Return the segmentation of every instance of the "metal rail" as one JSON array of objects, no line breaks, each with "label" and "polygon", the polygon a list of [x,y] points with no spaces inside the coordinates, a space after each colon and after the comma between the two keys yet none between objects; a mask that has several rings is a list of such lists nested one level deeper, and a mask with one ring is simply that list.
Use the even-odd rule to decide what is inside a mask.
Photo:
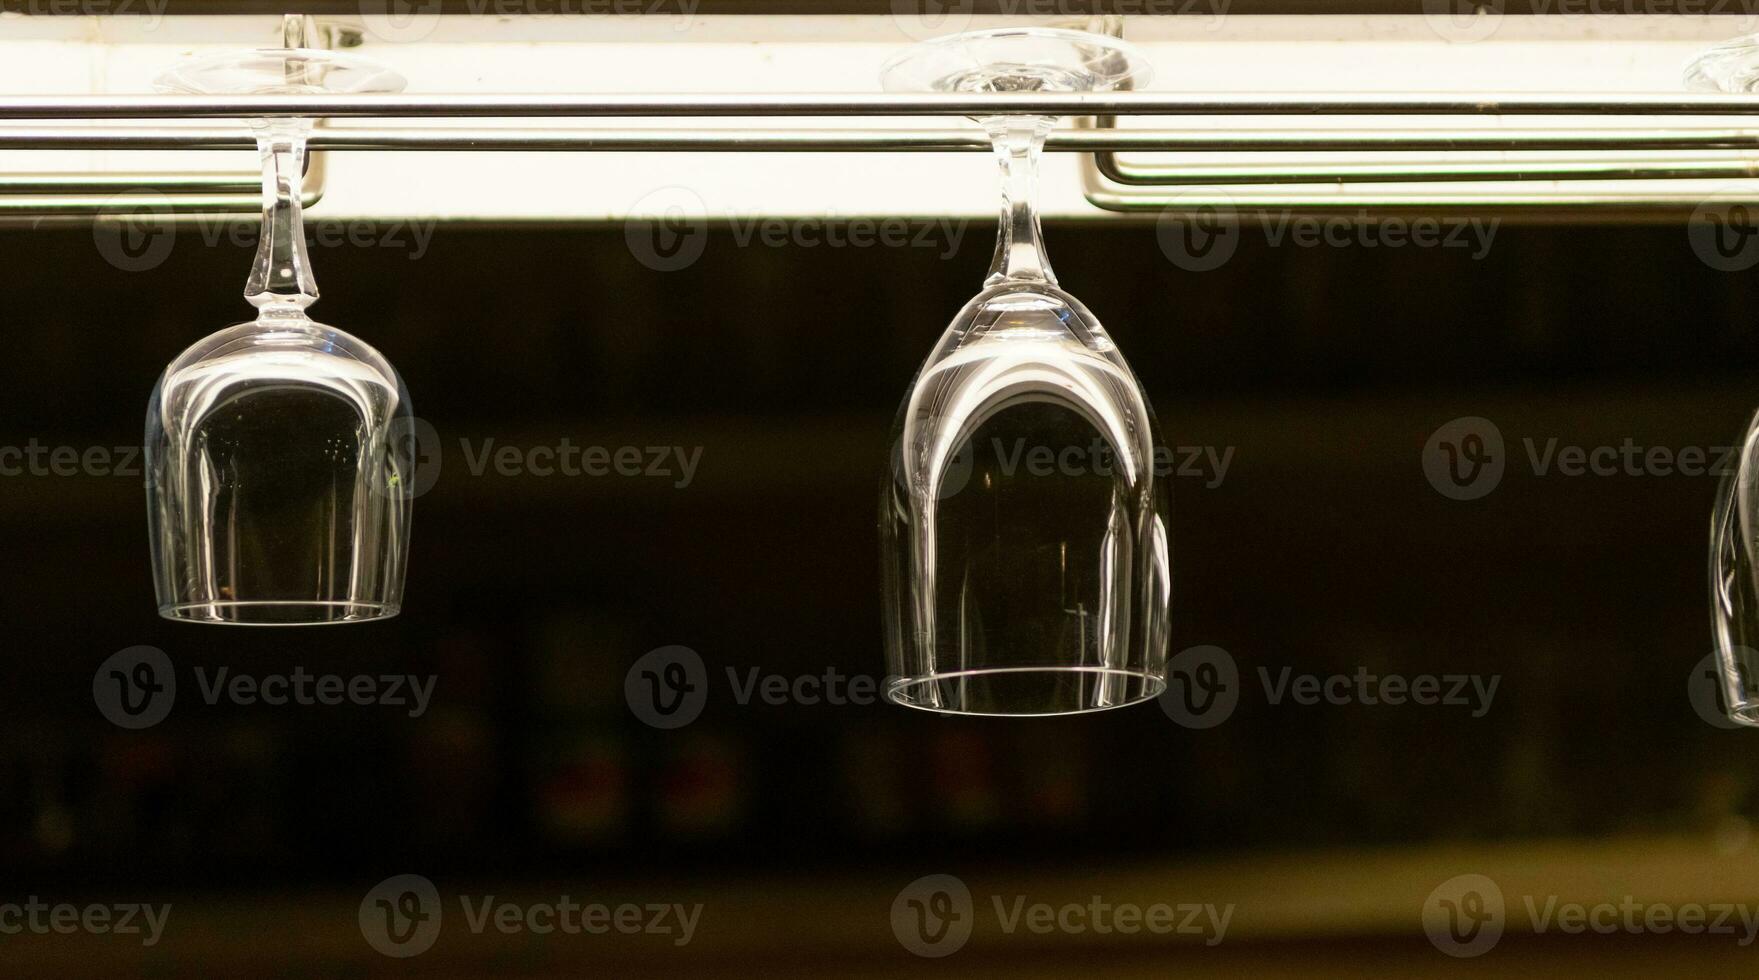
[{"label": "metal rail", "polygon": [[[1205,200],[1265,208],[1604,210],[1621,206],[1676,211],[1704,196],[1662,189],[1674,179],[1752,181],[1759,202],[1759,117],[1759,94],[1285,94],[1207,95],[1125,92],[1096,94],[857,94],[501,95],[19,96],[0,98],[0,150],[239,150],[254,145],[245,126],[152,126],[150,121],[298,116],[320,120],[309,142],[315,151],[836,152],[983,152],[989,139],[975,127],[814,128],[654,126],[329,126],[332,119],[641,119],[974,116],[1016,113],[1065,115],[1094,122],[1052,133],[1047,150],[1088,154],[1087,199],[1107,210],[1136,211],[1199,206]],[[111,210],[105,197],[134,188],[164,191],[174,211],[251,211],[257,206],[252,181],[227,174],[26,174],[0,177],[0,214],[80,214]],[[1248,159],[1123,164],[1120,152],[1243,153]],[[1452,125],[1440,117],[1491,119],[1549,117],[1523,126]],[[1116,118],[1171,117],[1188,125],[1124,130]],[[1656,182],[1654,188],[1592,191],[1584,185],[1610,181]],[[1317,127],[1316,116],[1371,117],[1375,123]],[[1216,117],[1256,117],[1261,126],[1215,128]],[[76,121],[145,120],[139,125],[48,125]]]},{"label": "metal rail", "polygon": [[[1341,214],[1482,215],[1528,221],[1571,220],[1587,216],[1639,220],[1677,220],[1705,203],[1707,192],[1668,189],[1668,181],[1729,181],[1745,190],[1717,189],[1720,202],[1738,192],[1759,204],[1759,154],[1753,154],[1753,131],[1740,128],[1681,128],[1671,119],[1667,128],[1628,127],[1618,130],[1503,128],[1465,132],[1394,130],[1352,135],[1330,146],[1331,132],[1297,134],[1287,148],[1311,155],[1294,161],[1257,156],[1241,162],[1214,163],[1172,162],[1126,165],[1112,149],[1096,151],[1082,167],[1085,198],[1099,209],[1117,212],[1303,212]],[[1566,159],[1535,157],[1533,151],[1604,151]],[[1089,123],[1093,132],[1118,132],[1115,117],[1101,116]],[[1451,156],[1399,160],[1397,153],[1448,152]],[[1603,189],[1592,185],[1609,181],[1635,182],[1635,188]],[[1706,148],[1747,152],[1702,154]]]},{"label": "metal rail", "polygon": [[[24,216],[59,218],[116,215],[119,195],[131,198],[130,206],[142,206],[144,195],[173,213],[242,212],[261,205],[260,171],[246,174],[208,173],[138,173],[20,174],[0,176],[0,214],[12,219]],[[314,46],[328,49],[336,46],[337,32],[321,27],[310,15],[286,15],[281,23],[282,45],[292,48]],[[308,154],[301,196],[302,205],[310,207],[323,197],[326,168],[322,154]],[[31,142],[17,144],[30,149]]]},{"label": "metal rail", "polygon": [[[1759,122],[1749,129],[1719,124],[1698,128],[1544,128],[1483,130],[1434,128],[1289,132],[1265,129],[1070,129],[1051,132],[1046,149],[1055,152],[1175,151],[1260,153],[1486,151],[1660,151],[1759,150]],[[979,129],[638,128],[521,128],[348,127],[316,129],[307,142],[313,150],[369,151],[872,152],[988,152],[990,139]],[[0,124],[0,150],[242,150],[254,147],[254,139],[244,128],[16,126]],[[1189,165],[1137,168],[1126,182],[1154,183],[1186,172]]]},{"label": "metal rail", "polygon": [[1223,96],[1201,94],[1120,92],[1091,94],[757,94],[351,95],[255,95],[251,96],[115,95],[13,96],[0,100],[0,120],[307,117],[316,118],[366,117],[385,118],[454,117],[492,118],[567,117],[777,117],[1058,115],[1063,116],[1182,116],[1451,115],[1664,116],[1759,116],[1759,95],[1741,94],[1476,94],[1442,93],[1423,95],[1372,93],[1317,95],[1309,93],[1259,93]]}]

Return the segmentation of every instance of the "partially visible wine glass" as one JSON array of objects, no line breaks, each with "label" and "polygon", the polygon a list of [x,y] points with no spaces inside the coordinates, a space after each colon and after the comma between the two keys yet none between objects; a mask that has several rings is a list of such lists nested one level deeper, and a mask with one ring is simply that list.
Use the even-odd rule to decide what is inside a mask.
[{"label": "partially visible wine glass", "polygon": [[[286,625],[356,622],[394,616],[401,606],[411,517],[409,486],[415,439],[409,394],[391,364],[376,349],[345,332],[314,322],[305,311],[319,296],[310,268],[300,216],[307,120],[267,117],[254,123],[264,177],[261,236],[244,294],[258,316],[196,342],[169,364],[153,392],[146,418],[147,497],[155,584],[161,616],[204,623]],[[396,92],[404,87],[401,77],[365,59],[295,46],[235,53],[194,61],[160,77],[161,90],[193,94]]]},{"label": "partially visible wine glass", "polygon": [[[1034,199],[1037,164],[1054,117],[998,116],[980,120],[992,138],[1003,176],[1002,215],[994,259],[982,291],[958,313],[921,369],[900,408],[894,430],[893,471],[881,495],[881,527],[890,700],[937,712],[988,715],[1052,715],[1110,708],[1154,698],[1165,686],[1170,574],[1165,480],[1156,472],[1154,418],[1140,386],[1106,331],[1081,302],[1060,288],[1044,253]],[[1107,36],[1046,28],[1009,28],[956,35],[919,44],[888,64],[882,77],[887,90],[967,93],[1104,91],[1147,80],[1147,63],[1133,47]]]},{"label": "partially visible wine glass", "polygon": [[[1759,728],[1759,653],[1754,653],[1759,641],[1759,414],[1754,414],[1743,436],[1735,468],[1723,476],[1712,513],[1709,558],[1712,632],[1715,644],[1716,680],[1727,716],[1736,723]],[[1683,81],[1691,90],[1747,94],[1759,88],[1759,35],[1747,35],[1714,45],[1687,62]]]},{"label": "partially visible wine glass", "polygon": [[1716,645],[1717,679],[1727,713],[1734,722],[1759,727],[1759,674],[1755,674],[1755,647],[1759,645],[1759,414],[1754,415],[1744,435],[1734,469],[1723,476],[1712,516],[1709,571],[1711,594],[1712,629]]}]

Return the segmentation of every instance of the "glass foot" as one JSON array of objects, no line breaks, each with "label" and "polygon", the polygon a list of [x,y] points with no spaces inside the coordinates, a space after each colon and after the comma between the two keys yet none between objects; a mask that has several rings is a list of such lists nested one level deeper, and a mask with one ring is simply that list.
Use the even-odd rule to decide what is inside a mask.
[{"label": "glass foot", "polygon": [[1165,678],[1149,672],[1095,667],[1035,667],[974,670],[892,679],[886,696],[898,705],[947,714],[1017,717],[1035,717],[1084,713],[1121,707],[1158,697],[1166,688]]},{"label": "glass foot", "polygon": [[1685,67],[1683,78],[1688,89],[1702,92],[1751,93],[1759,89],[1759,34],[1736,38],[1716,45],[1695,56]]},{"label": "glass foot", "polygon": [[394,618],[401,607],[388,603],[333,601],[297,602],[293,601],[223,602],[189,603],[162,607],[159,614],[166,619],[190,622],[250,626],[301,626],[355,623]]},{"label": "glass foot", "polygon": [[1110,36],[1068,29],[1022,27],[985,30],[946,36],[917,44],[886,63],[881,70],[882,86],[889,92],[989,93],[994,92],[1102,92],[1146,86],[1153,74],[1146,56],[1134,46]]},{"label": "glass foot", "polygon": [[162,74],[155,81],[155,87],[166,93],[197,95],[307,94],[390,94],[402,91],[407,83],[403,76],[371,60],[321,49],[291,48],[266,48],[225,53],[192,60]]}]

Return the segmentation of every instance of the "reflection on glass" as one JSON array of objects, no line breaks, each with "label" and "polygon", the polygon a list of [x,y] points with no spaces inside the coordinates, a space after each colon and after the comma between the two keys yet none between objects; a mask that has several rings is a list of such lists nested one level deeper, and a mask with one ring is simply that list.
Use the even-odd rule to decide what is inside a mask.
[{"label": "reflection on glass", "polygon": [[1735,469],[1724,475],[1713,512],[1711,528],[1710,574],[1713,635],[1716,639],[1717,671],[1725,709],[1735,722],[1759,727],[1759,674],[1755,674],[1755,646],[1759,646],[1759,536],[1759,414],[1755,415],[1744,435]]},{"label": "reflection on glass", "polygon": [[[1165,486],[1155,471],[1153,416],[1135,377],[1098,321],[1079,301],[1059,288],[1042,249],[1033,195],[1038,159],[1053,118],[1006,116],[985,119],[1003,174],[1002,218],[994,260],[983,290],[955,316],[903,401],[894,430],[893,467],[880,501],[890,699],[904,705],[948,713],[1039,716],[1110,708],[1155,697],[1164,687],[1170,578]],[[1112,38],[1072,31],[1009,28],[943,38],[913,48],[885,68],[887,90],[982,93],[1099,91],[1145,79],[1145,65],[1134,50]]]},{"label": "reflection on glass", "polygon": [[[254,124],[265,177],[261,237],[244,297],[258,310],[256,320],[229,328],[193,344],[169,365],[152,394],[146,422],[148,512],[159,612],[168,618],[209,623],[284,625],[354,622],[394,616],[400,607],[410,529],[410,468],[415,445],[409,396],[395,370],[376,350],[353,336],[310,320],[304,310],[318,298],[301,226],[300,185],[308,126],[304,120],[276,118]],[[395,92],[403,80],[367,61],[296,47],[241,53],[191,63],[161,78],[161,89],[196,94]]]}]

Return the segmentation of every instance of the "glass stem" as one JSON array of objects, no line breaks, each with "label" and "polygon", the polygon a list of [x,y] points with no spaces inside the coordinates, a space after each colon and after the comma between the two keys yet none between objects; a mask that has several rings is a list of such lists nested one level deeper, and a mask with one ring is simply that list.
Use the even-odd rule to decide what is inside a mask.
[{"label": "glass stem", "polygon": [[304,236],[301,207],[302,179],[309,123],[296,119],[264,119],[257,124],[257,142],[263,170],[263,201],[260,236],[253,267],[243,296],[260,311],[259,316],[303,316],[303,310],[318,299],[319,293],[310,265]]},{"label": "glass stem", "polygon": [[1051,116],[1007,116],[984,119],[984,126],[990,135],[1002,172],[1002,212],[995,253],[985,285],[991,286],[1004,281],[1021,281],[1057,284],[1044,251],[1035,200],[1039,161],[1045,140],[1055,121]]}]

